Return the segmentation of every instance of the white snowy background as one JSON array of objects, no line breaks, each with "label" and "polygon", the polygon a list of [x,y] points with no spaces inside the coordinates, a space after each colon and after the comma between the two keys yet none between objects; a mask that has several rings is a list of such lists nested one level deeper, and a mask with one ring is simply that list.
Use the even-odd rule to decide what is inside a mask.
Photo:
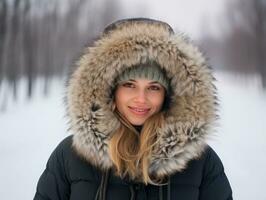
[{"label": "white snowy background", "polygon": [[[50,92],[48,96],[44,96],[42,92],[43,80],[39,78],[34,90],[34,96],[29,101],[26,97],[26,81],[21,79],[18,90],[20,93],[16,102],[11,99],[8,100],[6,111],[0,115],[0,200],[32,199],[36,189],[37,182],[44,168],[49,156],[59,142],[68,135],[67,130],[63,97],[65,92],[65,80],[54,78],[51,83]],[[233,189],[234,200],[266,200],[265,186],[266,176],[266,158],[265,160],[266,146],[265,126],[266,120],[266,94],[261,87],[260,82],[260,77],[255,75],[243,76],[221,72],[216,72],[218,94],[220,101],[220,117],[219,126],[216,132],[209,142],[219,155],[224,164],[226,173]],[[205,12],[205,17],[212,18],[223,9],[223,2],[226,0],[217,0],[214,5],[211,0],[191,1],[193,0],[181,1],[154,1],[148,0],[144,2],[151,7],[152,13],[147,13],[146,17],[150,17],[160,19],[168,22],[176,28],[175,24],[179,24],[178,28],[194,38],[198,37],[200,28],[198,19],[201,14]],[[124,3],[125,10],[129,12],[125,17],[131,17],[135,16],[131,11],[144,3],[139,0],[137,1],[129,0]],[[9,88],[4,81],[3,86],[0,92],[0,100],[4,96]],[[212,32],[219,34],[214,24]]]}]

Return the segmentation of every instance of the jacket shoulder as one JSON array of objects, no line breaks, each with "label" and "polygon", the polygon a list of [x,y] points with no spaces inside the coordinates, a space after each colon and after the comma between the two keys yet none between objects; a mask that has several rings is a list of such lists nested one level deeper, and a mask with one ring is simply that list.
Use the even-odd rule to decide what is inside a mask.
[{"label": "jacket shoulder", "polygon": [[50,156],[45,169],[39,179],[36,192],[35,195],[34,200],[53,199],[57,200],[62,199],[68,199],[69,197],[70,185],[70,177],[68,171],[66,158],[71,145],[71,136],[69,136],[61,142],[60,143],[55,149]]},{"label": "jacket shoulder", "polygon": [[202,180],[200,188],[201,194],[201,199],[217,199],[217,196],[222,200],[232,199],[232,192],[230,184],[227,177],[225,173],[223,164],[221,160],[215,151],[209,146],[208,145],[204,154],[205,160],[203,169]]},{"label": "jacket shoulder", "polygon": [[72,146],[72,140],[73,136],[71,135],[62,140],[54,150],[50,156],[45,169],[38,181],[37,190],[35,195],[34,200],[53,199],[57,200],[62,199],[69,199],[70,191],[70,187],[73,182],[84,181],[95,181],[98,176],[95,169],[87,162],[81,159],[78,155],[74,150]]},{"label": "jacket shoulder", "polygon": [[205,171],[209,169],[216,170],[214,171],[219,171],[224,170],[224,167],[222,162],[220,158],[213,148],[210,146],[208,144],[204,153],[205,161]]},{"label": "jacket shoulder", "polygon": [[68,136],[59,143],[50,156],[46,166],[46,170],[50,171],[52,173],[60,173],[66,182],[69,182],[69,176],[67,167],[68,165],[68,159],[71,152],[71,150],[72,136]]},{"label": "jacket shoulder", "polygon": [[62,155],[60,156],[64,156],[66,155],[72,151],[72,141],[73,135],[69,135],[71,136],[68,136],[65,138],[58,144],[53,153],[57,152],[55,153],[59,154],[58,153]]},{"label": "jacket shoulder", "polygon": [[73,135],[70,135],[61,141],[54,150],[50,156],[46,166],[46,171],[48,171],[56,175],[60,175],[66,183],[70,184],[71,182],[79,180],[87,180],[85,181],[94,180],[98,180],[100,176],[98,170],[94,167],[87,161],[82,158],[75,150],[72,144],[73,142]]},{"label": "jacket shoulder", "polygon": [[55,153],[59,160],[59,163],[64,163],[61,165],[63,165],[65,169],[65,173],[69,179],[70,182],[81,180],[88,181],[97,181],[101,178],[101,173],[99,169],[95,167],[76,152],[75,148],[73,146],[73,135],[70,135],[60,142],[58,146],[56,148],[54,153]]}]

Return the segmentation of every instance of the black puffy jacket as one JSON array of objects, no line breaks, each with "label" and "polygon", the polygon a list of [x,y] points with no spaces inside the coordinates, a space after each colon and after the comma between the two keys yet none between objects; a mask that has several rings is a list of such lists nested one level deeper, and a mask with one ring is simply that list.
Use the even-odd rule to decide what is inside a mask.
[{"label": "black puffy jacket", "polygon": [[[45,170],[39,180],[36,194],[33,200],[95,200],[96,194],[98,190],[105,189],[103,196],[106,195],[106,200],[180,200],[232,200],[232,192],[229,183],[225,174],[223,166],[219,158],[211,148],[207,147],[200,159],[192,160],[188,163],[188,167],[182,172],[179,172],[169,177],[169,185],[158,186],[150,185],[145,185],[141,183],[137,183],[127,180],[123,180],[116,176],[110,171],[108,177],[104,177],[105,173],[89,164],[77,155],[72,146],[72,136],[70,136],[61,142],[52,154],[48,162]],[[103,177],[106,180],[106,187],[101,187]]]},{"label": "black puffy jacket", "polygon": [[[201,52],[186,38],[179,34],[175,34],[168,24],[153,20],[139,19],[117,21],[107,27],[100,38],[89,48],[84,53],[77,64],[77,68],[70,78],[67,90],[67,110],[70,128],[73,137],[66,139],[55,151],[51,157],[46,169],[39,182],[35,199],[69,199],[74,200],[89,199],[153,199],[210,200],[217,199],[224,200],[231,199],[231,189],[223,170],[221,162],[215,153],[206,143],[206,138],[211,134],[217,118],[217,106],[216,89],[213,83],[214,78]],[[108,153],[108,143],[114,132],[121,124],[112,111],[113,98],[112,94],[116,77],[126,69],[148,61],[156,62],[166,74],[170,81],[170,89],[168,106],[165,110],[165,117],[163,126],[156,130],[156,143],[153,147],[148,165],[148,171],[153,177],[169,181],[163,186],[145,186],[141,183],[132,183],[130,177],[124,180],[114,176],[112,171],[114,167]]]}]

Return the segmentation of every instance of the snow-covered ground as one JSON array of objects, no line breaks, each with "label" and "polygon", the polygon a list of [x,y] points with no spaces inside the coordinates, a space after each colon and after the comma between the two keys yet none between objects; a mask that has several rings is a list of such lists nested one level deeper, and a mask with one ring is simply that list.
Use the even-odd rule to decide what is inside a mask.
[{"label": "snow-covered ground", "polygon": [[236,200],[248,200],[252,199],[261,200],[266,200],[266,194],[264,191],[266,176],[265,168],[266,170],[266,130],[265,126],[266,120],[266,94],[261,87],[259,77],[253,76],[243,78],[243,77],[236,75],[236,76],[228,74],[217,74],[218,81],[217,86],[219,91],[220,105],[220,117],[221,115],[220,126],[218,132],[214,138],[210,143],[219,154],[223,161],[226,172],[233,188],[234,196]]},{"label": "snow-covered ground", "polygon": [[[53,79],[49,96],[45,97],[40,93],[43,82],[41,78],[36,87],[36,93],[30,101],[26,100],[24,96],[25,88],[25,81],[22,80],[20,86],[21,91],[17,102],[8,101],[8,108],[4,113],[0,113],[0,155],[1,159],[0,170],[0,186],[1,200],[33,199],[38,179],[45,167],[46,162],[50,154],[59,142],[68,135],[67,130],[63,100],[64,92],[64,80]],[[258,200],[266,200],[266,195],[264,189],[266,162],[265,156],[266,150],[266,138],[264,124],[266,121],[266,94],[262,90],[259,84],[259,80],[256,76],[245,79],[227,74],[218,73],[216,76],[218,80],[215,84],[218,86],[220,103],[220,125],[216,133],[209,142],[220,156],[224,164],[226,172],[233,188],[234,195],[234,199],[245,200],[255,199]],[[0,90],[0,100],[4,96],[5,90]]]}]

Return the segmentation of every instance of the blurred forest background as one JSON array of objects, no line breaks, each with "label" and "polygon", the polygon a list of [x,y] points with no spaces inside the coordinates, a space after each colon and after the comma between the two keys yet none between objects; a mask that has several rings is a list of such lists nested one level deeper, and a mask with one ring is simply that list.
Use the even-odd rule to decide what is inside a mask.
[{"label": "blurred forest background", "polygon": [[[92,0],[0,0],[0,92],[2,92],[0,100],[0,110],[4,111],[10,97],[15,101],[18,94],[18,81],[22,78],[26,79],[27,85],[26,95],[29,99],[33,95],[35,84],[39,77],[44,78],[43,92],[46,96],[49,92],[51,78],[56,77],[65,77],[83,49],[88,44],[99,35],[101,30],[108,24],[122,16],[124,11],[120,8],[120,3],[116,0],[111,1],[107,0],[98,1]],[[250,74],[258,74],[261,78],[261,83],[264,89],[266,88],[266,58],[264,55],[266,51],[266,0],[236,0],[234,1],[228,1],[226,7],[220,26],[220,36],[218,37],[208,33],[208,21],[203,19],[202,22],[202,33],[200,38],[196,41],[206,53],[210,59],[210,64],[217,70],[225,70],[233,73]],[[4,83],[8,86],[8,90],[1,91]],[[139,10],[139,17],[145,11],[145,7]]]},{"label": "blurred forest background", "polygon": [[[47,159],[55,147],[66,135],[70,134],[66,123],[65,108],[63,101],[65,90],[64,84],[84,48],[97,38],[105,26],[118,19],[132,17],[146,17],[158,19],[169,23],[175,31],[180,31],[189,36],[201,49],[209,59],[209,63],[214,69],[218,91],[220,124],[208,143],[212,146],[221,158],[233,189],[234,199],[248,200],[252,199],[265,200],[264,183],[266,179],[266,173],[262,173],[266,167],[265,153],[266,149],[265,129],[266,93],[266,0],[172,0],[166,1],[154,0],[5,0],[0,0],[0,134],[0,155],[1,159],[0,176],[0,189],[1,199],[32,199],[35,192],[38,179],[45,167]],[[14,183],[21,186],[14,189]],[[246,180],[254,184],[246,184]]]}]

